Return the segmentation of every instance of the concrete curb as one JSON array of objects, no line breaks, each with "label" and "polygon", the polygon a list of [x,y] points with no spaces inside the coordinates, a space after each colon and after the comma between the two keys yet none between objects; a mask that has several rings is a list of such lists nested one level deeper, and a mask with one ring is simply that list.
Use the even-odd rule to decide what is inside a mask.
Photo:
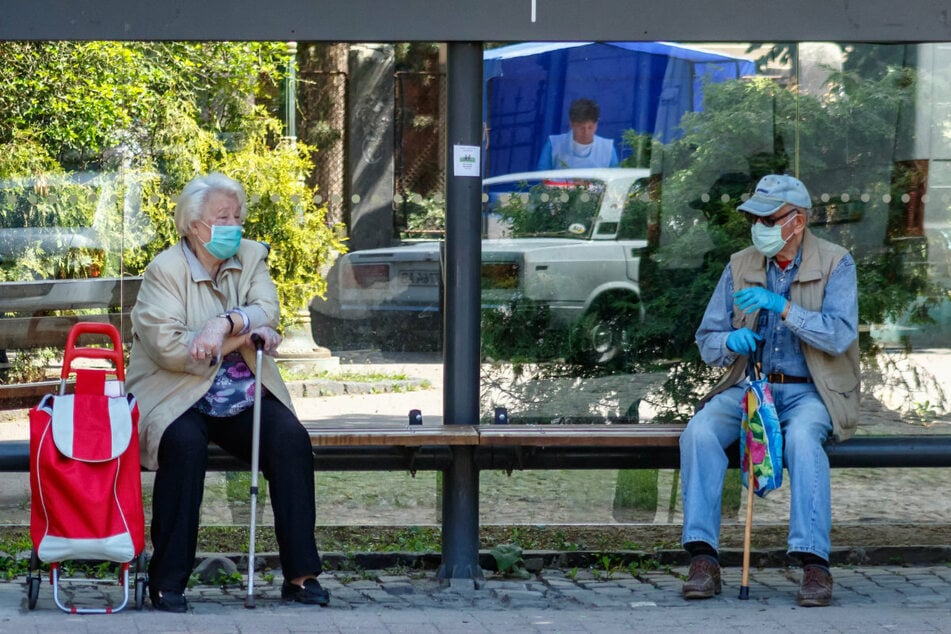
[{"label": "concrete curb", "polygon": [[314,398],[347,395],[360,395],[408,392],[426,388],[426,381],[422,379],[411,379],[364,382],[353,381],[323,380],[318,379],[286,382],[292,398]]},{"label": "concrete curb", "polygon": [[[575,551],[527,550],[522,554],[526,569],[533,572],[543,569],[556,569],[569,570],[601,567],[606,560],[614,567],[627,567],[634,564],[647,568],[662,566],[689,566],[689,558],[682,549],[652,551],[622,550],[581,550]],[[838,566],[951,565],[951,546],[878,546],[874,547],[846,547],[834,549],[830,556],[830,564]],[[347,553],[331,551],[321,554],[325,570],[382,570],[399,567],[420,570],[437,570],[442,560],[438,552],[357,552]],[[791,565],[784,549],[752,549],[751,554],[751,566],[758,569],[783,568]],[[281,570],[277,553],[255,553],[256,569]],[[198,555],[199,562],[209,558],[229,558],[241,569],[246,569],[247,557],[245,553],[204,553]],[[720,552],[721,564],[725,567],[742,567],[742,549],[725,549]],[[497,566],[490,550],[480,550],[480,567],[488,571],[497,571]]]}]

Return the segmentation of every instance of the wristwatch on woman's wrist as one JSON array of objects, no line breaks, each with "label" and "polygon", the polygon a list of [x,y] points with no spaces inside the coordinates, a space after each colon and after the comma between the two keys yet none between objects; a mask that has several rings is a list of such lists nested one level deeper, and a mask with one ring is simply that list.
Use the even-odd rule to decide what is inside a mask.
[{"label": "wristwatch on woman's wrist", "polygon": [[228,332],[230,336],[233,332],[234,326],[234,322],[231,316],[228,312],[227,312],[216,315],[216,318],[223,318],[227,320],[229,325]]},{"label": "wristwatch on woman's wrist", "polygon": [[244,335],[251,331],[251,327],[250,320],[246,312],[238,307],[234,307],[227,312],[234,313],[240,316],[242,320],[242,327],[237,335]]}]

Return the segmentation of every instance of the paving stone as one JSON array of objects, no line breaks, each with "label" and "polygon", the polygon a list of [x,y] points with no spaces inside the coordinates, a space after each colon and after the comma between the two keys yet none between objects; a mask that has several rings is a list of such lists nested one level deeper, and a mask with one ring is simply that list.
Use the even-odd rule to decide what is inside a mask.
[{"label": "paving stone", "polygon": [[402,600],[398,597],[393,595],[381,589],[369,589],[361,592],[364,598],[370,601],[383,605],[398,603]]},{"label": "paving stone", "polygon": [[376,577],[376,581],[381,584],[411,583],[411,579],[405,575],[381,575]]},{"label": "paving stone", "polygon": [[[43,584],[36,610],[27,610],[23,579],[0,583],[0,634],[13,634],[67,631],[71,634],[118,634],[128,632],[212,632],[262,631],[291,634],[315,631],[357,633],[407,632],[411,634],[473,632],[625,632],[634,631],[701,632],[705,634],[731,634],[762,629],[765,610],[778,617],[794,611],[798,631],[847,632],[859,634],[882,631],[917,633],[947,632],[948,602],[951,598],[951,575],[944,564],[930,566],[833,569],[833,576],[853,586],[837,585],[831,607],[818,611],[798,610],[795,601],[798,571],[774,568],[754,569],[750,576],[751,601],[738,600],[739,569],[726,568],[724,594],[706,601],[686,601],[679,595],[682,582],[676,571],[650,571],[643,578],[590,578],[576,583],[560,571],[543,571],[540,577],[524,581],[489,581],[479,590],[470,579],[447,584],[430,571],[396,576],[382,571],[367,571],[369,579],[338,571],[321,579],[332,592],[331,604],[325,609],[280,601],[280,577],[270,584],[255,582],[256,610],[244,609],[245,587],[196,586],[188,590],[190,613],[182,615],[127,609],[109,618],[71,617],[55,608],[48,584]],[[72,592],[90,602],[114,600],[115,584],[106,587],[90,586]]]},{"label": "paving stone", "polygon": [[403,596],[415,593],[415,589],[411,583],[408,582],[404,583],[389,583],[385,584],[383,589],[388,593],[398,596]]}]

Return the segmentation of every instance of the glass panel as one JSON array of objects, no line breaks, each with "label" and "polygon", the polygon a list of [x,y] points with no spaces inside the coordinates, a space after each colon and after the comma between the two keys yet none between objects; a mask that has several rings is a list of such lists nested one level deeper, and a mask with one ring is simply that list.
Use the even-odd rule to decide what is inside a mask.
[{"label": "glass panel", "polygon": [[[120,326],[127,345],[132,339],[128,319],[144,269],[159,252],[179,242],[173,214],[181,188],[198,172],[221,171],[236,177],[248,191],[248,212],[243,236],[270,244],[269,265],[282,303],[281,367],[301,418],[313,424],[407,425],[410,410],[420,409],[425,425],[440,425],[442,418],[440,242],[445,225],[441,146],[444,94],[437,45],[252,42],[0,42],[0,59],[5,89],[0,101],[0,255],[0,408],[0,440],[25,440],[29,434],[26,410],[53,388],[44,381],[58,379],[68,327],[77,320],[109,320]],[[404,523],[438,522],[435,475],[380,474],[319,475],[323,523],[399,522],[398,514],[411,508]],[[247,502],[247,484],[235,473],[209,473],[204,523],[237,522],[235,510]],[[26,524],[26,474],[20,482],[3,490],[3,522]],[[372,249],[396,246],[400,235],[417,242],[416,253],[427,252],[419,266],[370,257]],[[346,487],[359,487],[364,494],[353,500]],[[406,152],[392,151],[397,133]],[[361,506],[362,517],[348,511],[347,506]],[[360,254],[353,264],[341,254]],[[152,479],[145,477],[147,500]]]},{"label": "glass panel", "polygon": [[[496,407],[507,407],[510,422],[624,424],[684,422],[718,373],[699,361],[693,336],[728,255],[749,243],[749,226],[735,209],[763,173],[799,174],[813,194],[812,231],[850,248],[858,261],[864,392],[861,433],[948,433],[947,375],[951,312],[951,132],[948,128],[951,46],[945,43],[913,44],[807,43],[749,50],[748,44],[639,43],[534,46],[532,54],[503,57],[497,49],[486,49],[482,285],[482,421],[492,422]],[[3,42],[0,51],[7,87],[0,97],[0,111],[12,114],[0,124],[0,361],[5,389],[57,377],[67,327],[77,319],[111,319],[129,338],[128,317],[140,276],[152,257],[178,239],[172,218],[176,195],[196,170],[240,174],[249,194],[248,237],[268,242],[285,313],[287,371],[306,418],[323,423],[403,424],[410,409],[421,409],[428,425],[442,423],[443,236],[445,229],[445,60],[437,44]],[[662,471],[636,483],[623,471],[482,474],[484,519],[539,523],[601,517],[608,521],[677,521],[675,479]],[[568,110],[578,98],[594,99],[599,109],[597,141],[572,137]],[[629,489],[652,491],[653,514],[616,506]],[[566,170],[537,171],[545,152],[566,152],[580,161]],[[407,523],[438,516],[438,502],[424,490]],[[398,488],[434,490],[434,481],[374,478]],[[890,471],[895,484],[918,476]],[[864,477],[839,469],[835,481]],[[532,489],[532,504],[511,504]],[[29,395],[4,407],[33,405]],[[577,489],[578,499],[557,496]]]},{"label": "glass panel", "polygon": [[[482,421],[491,424],[497,407],[507,407],[508,423],[686,423],[699,399],[722,372],[702,364],[694,340],[697,325],[730,254],[750,244],[749,223],[735,210],[765,173],[794,173],[806,183],[814,203],[808,226],[819,236],[850,248],[858,265],[863,388],[860,434],[946,434],[950,420],[945,367],[949,358],[948,257],[951,247],[947,112],[950,101],[947,44],[876,45],[845,43],[808,43],[756,48],[746,45],[556,44],[517,51],[518,45],[485,51],[493,63],[487,77],[487,205],[495,204],[492,182],[513,171],[521,183],[551,155],[564,170],[537,175],[544,182],[570,181],[592,166],[599,142],[581,138],[570,116],[579,99],[591,99],[601,107],[595,133],[619,156],[616,168],[603,152],[599,178],[605,182],[629,169],[646,169],[639,192],[629,196],[619,232],[590,233],[588,249],[564,236],[549,249],[506,243],[506,257],[515,263],[503,303],[492,277],[483,273],[483,322]],[[481,488],[492,500],[536,490],[526,522],[571,522],[578,516],[621,521],[677,521],[679,497],[664,472],[643,478],[609,472],[520,474]],[[851,486],[868,472],[835,470],[836,520],[867,518],[868,510]],[[611,496],[581,495],[566,509],[560,494],[577,482],[597,477]],[[766,513],[788,519],[788,498],[770,496]],[[497,235],[487,231],[482,260],[493,261]],[[648,500],[648,510],[640,514],[622,504],[626,498]],[[901,476],[887,482],[911,496]],[[548,479],[548,486],[530,487],[533,479]],[[561,271],[558,283],[545,283]]]},{"label": "glass panel", "polygon": [[[931,420],[948,412],[943,390],[932,390],[930,400],[914,386],[913,371],[942,387],[915,349],[947,345],[945,319],[948,239],[947,134],[941,115],[947,108],[946,45],[876,45],[821,43],[786,45],[747,53],[747,45],[595,44],[487,49],[493,64],[487,80],[489,147],[483,251],[483,350],[490,359],[483,376],[483,418],[489,421],[496,406],[508,407],[511,420],[686,421],[697,398],[717,374],[698,360],[693,335],[729,254],[749,244],[749,226],[735,209],[764,173],[796,173],[809,187],[814,202],[809,226],[816,234],[850,248],[859,265],[862,338],[870,400],[882,398],[881,380],[905,402],[895,421],[920,422],[922,406]],[[609,168],[611,151],[604,152],[598,182],[609,183],[632,169],[643,169],[625,203],[587,223],[566,221],[556,189],[574,181],[597,163],[592,157],[602,142],[619,157],[619,166]],[[570,112],[586,99],[595,102],[596,141],[584,138]],[[539,224],[530,238],[506,233],[544,211],[552,226]],[[547,155],[563,157],[547,163],[570,168],[526,177]],[[519,182],[521,197],[499,192]],[[497,250],[512,265],[499,271]],[[898,344],[914,354],[906,358],[892,349]]]}]

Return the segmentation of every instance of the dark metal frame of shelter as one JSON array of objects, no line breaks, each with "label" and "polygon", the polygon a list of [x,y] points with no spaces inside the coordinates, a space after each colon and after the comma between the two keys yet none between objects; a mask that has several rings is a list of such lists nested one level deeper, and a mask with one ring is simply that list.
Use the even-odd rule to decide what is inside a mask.
[{"label": "dark metal frame of shelter", "polygon": [[[787,3],[755,3],[732,0],[692,0],[664,5],[637,0],[596,0],[585,2],[562,0],[485,0],[479,3],[435,3],[422,0],[382,3],[372,0],[274,0],[266,5],[248,0],[208,0],[199,4],[170,0],[159,3],[112,0],[34,0],[29,3],[6,2],[0,20],[0,38],[7,40],[250,40],[371,42],[384,41],[448,41],[449,147],[456,146],[480,146],[481,135],[483,41],[608,41],[803,41],[930,42],[951,41],[951,13],[944,4],[933,0],[908,0],[897,13],[893,1],[808,0],[793,13]],[[479,230],[480,178],[454,175],[447,169],[446,303],[445,312],[444,420],[449,424],[478,425],[479,367]],[[443,562],[440,573],[443,578],[478,578],[478,493],[479,467],[473,447],[457,447],[444,471]]]}]

